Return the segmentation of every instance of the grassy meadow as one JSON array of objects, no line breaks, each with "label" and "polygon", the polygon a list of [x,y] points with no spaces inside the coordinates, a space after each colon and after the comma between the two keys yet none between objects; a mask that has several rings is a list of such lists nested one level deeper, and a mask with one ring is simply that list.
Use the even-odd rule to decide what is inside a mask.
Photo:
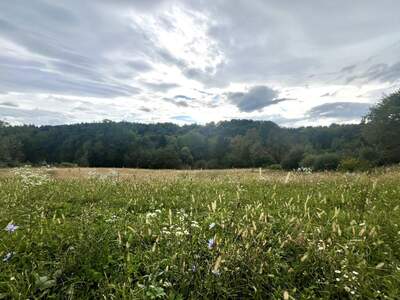
[{"label": "grassy meadow", "polygon": [[196,171],[162,171],[119,169],[23,169],[0,170],[0,299],[270,299],[400,299],[400,168],[380,169],[369,174],[315,173],[248,170]]}]

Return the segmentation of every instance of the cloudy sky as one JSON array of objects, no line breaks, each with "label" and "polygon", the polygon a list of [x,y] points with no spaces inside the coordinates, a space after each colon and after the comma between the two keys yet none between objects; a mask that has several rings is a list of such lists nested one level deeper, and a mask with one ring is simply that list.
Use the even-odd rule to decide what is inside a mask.
[{"label": "cloudy sky", "polygon": [[75,0],[14,0],[0,2],[0,118],[14,124],[58,124],[97,121],[105,119],[144,122],[204,123],[239,118],[274,121],[283,126],[321,125],[357,122],[380,97],[400,88],[400,0],[304,0],[300,1],[284,0]]}]

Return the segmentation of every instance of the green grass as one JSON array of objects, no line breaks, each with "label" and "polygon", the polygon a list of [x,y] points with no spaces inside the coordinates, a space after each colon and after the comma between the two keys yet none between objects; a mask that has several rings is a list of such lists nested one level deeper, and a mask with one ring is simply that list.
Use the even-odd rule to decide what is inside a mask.
[{"label": "green grass", "polygon": [[[0,299],[30,299],[50,298],[73,299],[219,299],[223,298],[286,299],[400,299],[400,171],[395,169],[372,175],[318,174],[305,174],[268,173],[260,177],[257,172],[179,172],[169,171],[146,177],[120,178],[113,175],[108,178],[84,178],[54,179],[41,175],[39,171],[24,170],[13,176],[3,176],[0,181]],[[3,229],[10,223],[18,225],[18,229],[11,233]],[[208,240],[215,239],[215,246],[209,249]],[[8,253],[12,253],[10,260],[2,261]]]}]

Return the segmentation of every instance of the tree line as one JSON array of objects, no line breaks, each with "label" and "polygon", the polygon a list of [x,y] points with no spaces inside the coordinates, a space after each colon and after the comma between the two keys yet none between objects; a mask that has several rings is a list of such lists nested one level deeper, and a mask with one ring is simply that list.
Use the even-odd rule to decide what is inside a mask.
[{"label": "tree line", "polygon": [[114,122],[106,120],[100,123],[88,123],[54,126],[11,126],[4,122],[0,122],[0,166],[9,167],[25,164],[93,167],[162,168],[182,169],[187,168],[235,168],[264,167],[290,169],[301,167],[308,167],[317,170],[344,168],[349,169],[359,169],[400,162],[400,91],[383,98],[376,106],[372,107],[369,113],[360,124],[344,125],[333,124],[328,127],[283,128],[270,121],[234,120],[204,125],[190,125],[180,126],[170,123],[144,124],[124,122]]}]

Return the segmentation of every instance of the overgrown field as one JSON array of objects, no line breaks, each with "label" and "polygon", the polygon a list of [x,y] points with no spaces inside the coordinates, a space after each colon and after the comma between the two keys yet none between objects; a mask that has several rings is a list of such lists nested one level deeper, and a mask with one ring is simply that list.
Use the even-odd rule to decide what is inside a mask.
[{"label": "overgrown field", "polygon": [[400,169],[384,169],[371,174],[318,173],[314,174],[246,171],[184,171],[40,170],[23,169],[4,172],[0,180],[0,299],[54,298],[71,299],[221,299],[225,298],[286,299],[400,299]]}]

